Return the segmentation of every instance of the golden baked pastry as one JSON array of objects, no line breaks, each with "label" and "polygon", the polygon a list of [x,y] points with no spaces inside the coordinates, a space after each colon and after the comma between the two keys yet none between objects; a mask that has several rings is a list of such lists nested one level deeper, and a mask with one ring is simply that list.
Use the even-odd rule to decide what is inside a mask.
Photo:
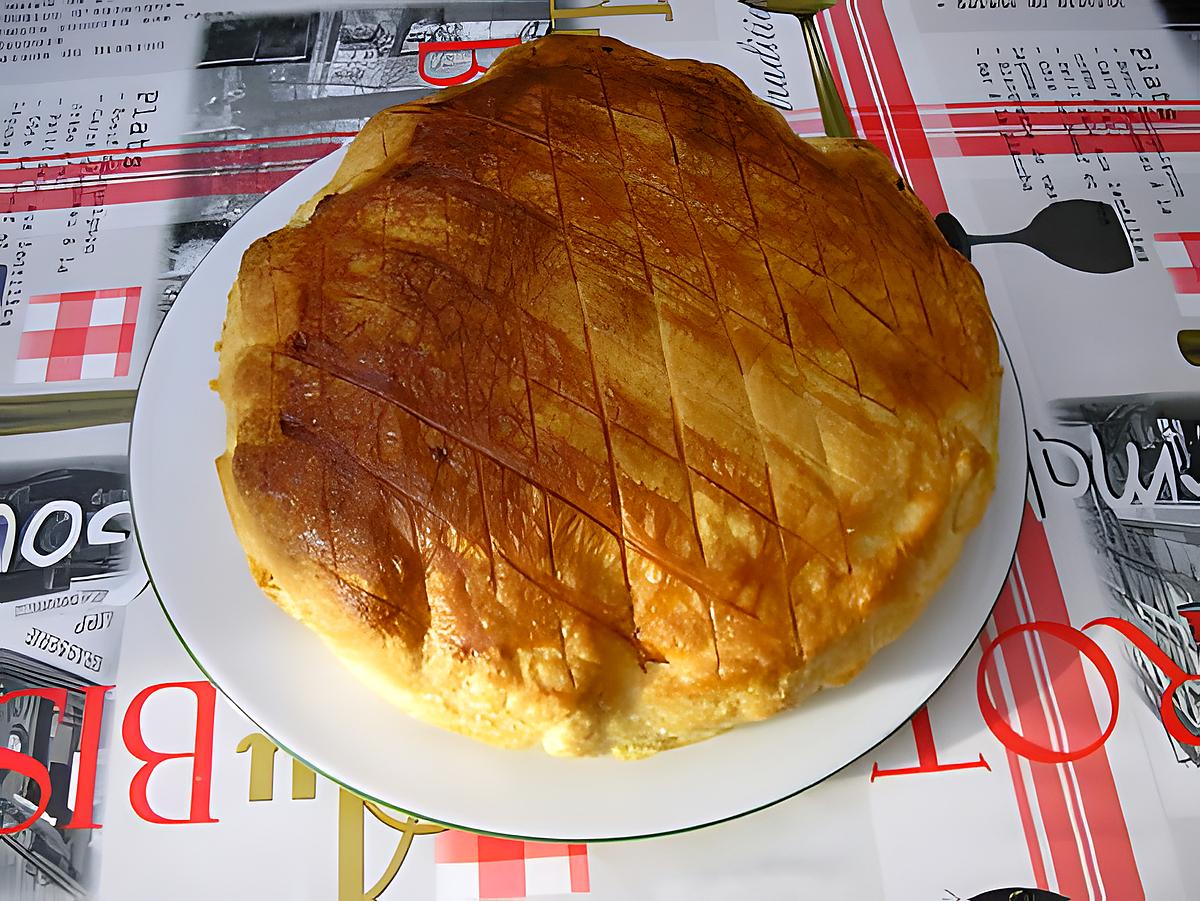
[{"label": "golden baked pastry", "polygon": [[508,50],[479,82],[377,114],[352,143],[333,181],[286,226],[246,251],[224,323],[218,389],[228,412],[228,448],[217,464],[233,521],[259,585],[287,611],[313,628],[368,682],[410,714],[490,743],[574,755],[643,756],[775,714],[823,687],[846,683],[875,651],[909,626],[951,567],[993,491],[1000,379],[997,345],[979,276],[942,238],[928,214],[877,150],[858,140],[803,140],[724,68],[661,59],[608,38],[557,35]]}]

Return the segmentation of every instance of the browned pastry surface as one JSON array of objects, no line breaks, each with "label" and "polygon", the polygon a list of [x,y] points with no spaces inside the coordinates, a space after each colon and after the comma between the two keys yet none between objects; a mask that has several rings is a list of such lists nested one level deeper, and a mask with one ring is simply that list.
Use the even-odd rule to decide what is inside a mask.
[{"label": "browned pastry surface", "polygon": [[553,753],[641,756],[776,713],[821,687],[845,682],[915,618],[952,565],[993,490],[1000,373],[997,345],[978,274],[948,246],[884,158],[863,141],[803,141],[726,70],[690,61],[665,61],[610,39],[558,35],[507,51],[480,82],[377,114],[353,142],[333,181],[285,227],[249,248],[230,298],[217,383],[228,413],[228,451],[217,463],[232,517],[257,580],[278,603],[320,633],[351,667],[411,714],[506,747],[540,744]]}]

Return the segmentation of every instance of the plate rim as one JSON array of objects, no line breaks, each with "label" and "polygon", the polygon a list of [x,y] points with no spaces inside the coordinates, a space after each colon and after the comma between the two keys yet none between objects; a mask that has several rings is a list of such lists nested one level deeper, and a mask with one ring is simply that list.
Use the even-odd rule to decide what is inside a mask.
[{"label": "plate rim", "polygon": [[[246,710],[212,675],[183,636],[171,615],[146,557],[138,521],[133,478],[134,438],[142,394],[141,389],[152,353],[168,317],[175,308],[173,302],[152,338],[140,373],[128,430],[127,451],[130,473],[130,501],[132,526],[138,553],[154,596],[173,634],[202,675],[228,702],[276,746],[294,759],[339,787],[374,805],[424,822],[471,833],[513,840],[556,843],[600,844],[643,840],[684,834],[738,820],[779,805],[820,785],[858,762],[893,736],[946,685],[978,642],[1004,589],[1004,580],[1000,582],[977,630],[954,664],[921,701],[876,741],[822,777],[774,799],[722,817],[675,828],[627,835],[611,835],[599,837],[574,837],[538,836],[462,825],[446,819],[427,815],[382,799],[360,789],[316,765],[288,744],[278,740],[272,732]],[[1029,482],[1028,418],[1024,396],[1011,351],[993,312],[989,309],[989,316],[1015,389],[1017,408],[1020,414],[1024,468],[1023,489],[1027,494]],[[1010,571],[1016,558],[1027,501],[1018,506],[1019,520],[1005,572]],[[285,182],[249,205],[234,224],[241,222],[266,197],[285,186]],[[204,253],[189,277],[189,281],[223,240],[224,235]],[[311,165],[344,154],[348,144],[344,144]]]}]

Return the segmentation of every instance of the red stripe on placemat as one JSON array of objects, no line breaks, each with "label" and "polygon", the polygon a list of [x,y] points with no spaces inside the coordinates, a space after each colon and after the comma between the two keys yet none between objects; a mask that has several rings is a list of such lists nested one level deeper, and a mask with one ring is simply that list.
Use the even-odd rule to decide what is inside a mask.
[{"label": "red stripe on placemat", "polygon": [[[849,0],[862,22],[864,40],[879,81],[879,90],[896,130],[895,134],[915,192],[934,214],[947,210],[947,205],[928,141],[923,130],[891,30],[883,10],[882,0]],[[840,4],[834,11],[835,15],[842,8]]]},{"label": "red stripe on placemat", "polygon": [[1195,267],[1200,267],[1200,232],[1180,232],[1176,233],[1156,233],[1154,237],[1155,241],[1162,242],[1175,241],[1183,244],[1187,253],[1190,263]]},{"label": "red stripe on placemat", "polygon": [[[987,109],[965,110],[945,109],[943,114],[954,128],[993,128],[999,125],[1027,124],[1032,128],[1060,127],[1097,128],[1103,124],[1097,121],[1097,116],[1102,114],[1129,127],[1139,127],[1159,133],[1160,128],[1168,132],[1182,125],[1190,125],[1200,122],[1200,108],[1189,108],[1174,111],[1175,119],[1165,120],[1139,113],[1136,109],[1072,108],[1065,104],[1055,108],[1039,107],[1026,108],[1023,102],[1011,103],[999,104]],[[917,109],[923,113],[938,112],[937,108],[918,105]],[[1107,132],[1116,128],[1106,127]]]},{"label": "red stripe on placemat", "polygon": [[587,846],[583,844],[573,844],[568,846],[571,893],[590,893],[590,879],[587,850]]},{"label": "red stripe on placemat", "polygon": [[478,838],[476,834],[455,830],[447,830],[437,835],[435,841],[435,863],[475,863],[479,859]]},{"label": "red stripe on placemat", "polygon": [[169,200],[191,197],[239,194],[262,194],[274,189],[302,170],[302,167],[251,172],[168,177],[149,179],[135,179],[107,184],[101,183],[65,188],[55,188],[33,191],[0,191],[0,213],[25,212],[37,210],[74,208]]},{"label": "red stripe on placemat", "polygon": [[254,147],[193,153],[175,153],[143,157],[138,167],[126,167],[115,158],[98,162],[74,163],[0,170],[0,184],[20,184],[30,182],[45,184],[84,178],[93,179],[90,184],[98,183],[108,177],[125,180],[168,172],[196,172],[231,167],[251,168],[278,162],[309,162],[321,158],[338,149],[340,145],[332,143]]},{"label": "red stripe on placemat", "polygon": [[0,158],[0,164],[24,163],[79,158],[153,154],[157,152],[206,148],[228,147],[285,142],[296,142],[323,139],[353,138],[359,132],[321,132],[296,135],[283,135],[201,142],[189,142],[155,145],[136,148],[103,148],[46,155],[8,158]]},{"label": "red stripe on placemat", "polygon": [[[949,123],[955,128],[993,128],[1003,123],[1000,117],[1012,120],[1024,115],[1034,127],[1068,126],[1075,127],[1097,127],[1096,113],[1111,113],[1114,118],[1148,129],[1180,130],[1179,126],[1200,123],[1200,103],[1183,107],[1184,101],[1167,101],[1157,104],[1158,108],[1170,110],[1174,116],[1170,120],[1143,116],[1141,112],[1156,105],[1132,101],[1019,101],[987,101],[969,103],[953,103],[937,104],[917,103],[903,107],[906,113],[916,112],[919,116]],[[842,71],[836,48],[824,17],[817,17],[817,23],[832,74],[844,103],[850,107],[853,101],[847,96],[842,83]],[[785,116],[808,113],[819,115],[819,107],[786,110]],[[901,109],[900,105],[892,104],[893,111]]]},{"label": "red stripe on placemat", "polygon": [[[1056,889],[1069,897],[1092,897],[1084,869],[1084,859],[1087,855],[1081,853],[1075,839],[1072,814],[1056,765],[1029,761],[1038,809],[1044,825],[1056,879]],[[1005,642],[1001,650],[1004,668],[1012,687],[1021,734],[1042,747],[1051,747],[1050,732],[1034,672],[1034,661],[1023,638],[1019,637]],[[1007,583],[994,611],[997,631],[1002,633],[1020,623],[1011,584]]]},{"label": "red stripe on placemat", "polygon": [[853,95],[853,108],[858,114],[858,134],[878,147],[898,164],[888,146],[881,111],[874,98],[866,67],[859,51],[852,23],[844,5],[840,4],[829,11],[828,22],[832,29],[832,36],[840,49],[845,70],[846,84],[839,84],[839,89],[844,97],[847,84]]},{"label": "red stripe on placemat", "polygon": [[[941,105],[922,104],[894,105],[889,103],[896,132],[908,139],[910,133],[924,134],[934,157],[960,156],[953,146],[954,139],[981,137],[1000,138],[1005,132],[1020,140],[1030,141],[1058,137],[1069,141],[1072,136],[1085,142],[1115,138],[1130,142],[1136,137],[1145,143],[1147,151],[1154,152],[1156,142],[1161,142],[1164,150],[1181,145],[1190,146],[1188,139],[1200,135],[1200,130],[1188,126],[1200,125],[1200,108],[1176,110],[1177,118],[1169,123],[1144,118],[1136,112],[1107,110],[1120,125],[1110,127],[1096,121],[1096,112],[1065,105],[1061,108],[1025,110],[1024,115],[1011,105],[957,112]],[[814,135],[822,132],[820,112],[816,107],[783,112],[796,131]],[[833,76],[847,111],[858,113],[852,98],[847,97],[843,86],[842,71],[822,16],[821,33]],[[1120,151],[1134,148],[1122,145]]]},{"label": "red stripe on placemat", "polygon": [[[499,858],[492,860],[481,860],[478,865],[479,897],[480,901],[487,899],[521,899],[526,897],[526,878],[524,857],[515,859]],[[502,839],[491,839],[486,836],[480,836],[481,853],[486,842],[493,841],[507,841]]]},{"label": "red stripe on placemat", "polygon": [[524,842],[523,855],[525,859],[559,857],[567,857],[570,852],[570,846],[564,843],[536,842]]},{"label": "red stripe on placemat", "polygon": [[1200,269],[1193,268],[1168,268],[1167,271],[1173,280],[1175,293],[1180,294],[1200,294]]},{"label": "red stripe on placemat", "polygon": [[[1066,101],[1058,100],[1021,100],[1021,105],[1027,107],[1083,107],[1092,106],[1099,107],[1120,105],[1120,101],[1112,100],[1071,99]],[[921,108],[965,109],[989,106],[1000,107],[1013,105],[1011,100],[978,100],[968,101],[947,102],[942,104],[920,104]],[[1167,108],[1195,106],[1200,107],[1200,100],[1170,99],[1159,101],[1128,100],[1123,103],[1126,105],[1155,108]]]},{"label": "red stripe on placemat", "polygon": [[[927,136],[927,143],[938,158],[950,156],[985,157],[1009,156],[1014,148],[1001,134],[979,134],[957,135],[942,134]],[[1076,133],[1074,137],[1078,143],[1078,151],[1084,154],[1099,152],[1111,154],[1152,152],[1149,143],[1150,136],[1115,133],[1091,135]],[[1015,141],[1028,148],[1035,148],[1043,155],[1064,155],[1077,153],[1077,145],[1072,142],[1072,136],[1064,133],[1040,133],[1032,137],[1012,135]],[[1200,133],[1176,132],[1160,132],[1154,138],[1165,152],[1200,152]],[[1134,142],[1135,136],[1142,139],[1142,147]]]},{"label": "red stripe on placemat", "polygon": [[[1090,832],[1103,886],[1108,897],[1126,899],[1144,898],[1144,891],[1106,747],[1072,763]],[[1058,641],[1041,641],[1044,657],[1051,676],[1050,693],[1057,705],[1069,748],[1079,748],[1094,740],[1103,730],[1086,678],[1082,661],[1075,650]],[[1069,615],[1044,527],[1027,506],[1016,560],[1029,604],[1035,619],[1069,623]],[[1031,767],[1054,769],[1052,765],[1031,763]]]},{"label": "red stripe on placemat", "polygon": [[1006,749],[1006,756],[1014,786],[1014,791],[1024,834],[1028,849],[1036,887],[1049,890],[1049,885],[1045,865],[1033,820],[1027,792],[1019,758],[1014,752]]},{"label": "red stripe on placemat", "polygon": [[525,847],[523,841],[505,839],[484,835],[477,836],[478,862],[525,860]]},{"label": "red stripe on placemat", "polygon": [[[1045,864],[1037,834],[1024,776],[1018,756],[1006,747],[1006,758],[1010,773],[1023,834],[1029,851],[1031,867],[1034,875],[1036,887],[1043,889],[1050,889]],[[1003,691],[997,661],[997,654],[988,658],[985,668],[985,679],[989,693],[998,712],[1005,721],[1013,724],[1014,720]],[[994,641],[996,630],[994,620],[987,625],[983,638]]]}]

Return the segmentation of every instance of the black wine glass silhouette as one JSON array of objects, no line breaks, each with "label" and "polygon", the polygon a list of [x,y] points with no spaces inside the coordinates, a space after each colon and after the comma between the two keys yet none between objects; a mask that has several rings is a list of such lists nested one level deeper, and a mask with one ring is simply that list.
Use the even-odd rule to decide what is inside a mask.
[{"label": "black wine glass silhouette", "polygon": [[1099,274],[1115,273],[1132,267],[1134,262],[1131,250],[1118,214],[1110,204],[1100,201],[1073,199],[1051,203],[1040,211],[1026,227],[1008,234],[974,235],[968,233],[951,213],[942,213],[935,217],[935,222],[949,244],[970,261],[974,245],[1009,243],[1023,244],[1038,251],[1055,262],[1078,271]]}]

